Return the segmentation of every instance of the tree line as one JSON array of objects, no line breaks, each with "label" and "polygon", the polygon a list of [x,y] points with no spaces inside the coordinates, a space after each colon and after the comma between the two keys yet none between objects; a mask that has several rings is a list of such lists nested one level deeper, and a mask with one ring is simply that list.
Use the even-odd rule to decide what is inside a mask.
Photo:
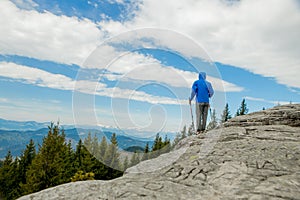
[{"label": "tree line", "polygon": [[[224,123],[228,121],[228,120],[232,118],[232,115],[231,115],[228,103],[226,103],[225,107],[221,115],[221,119],[219,121],[216,116],[216,112],[214,108],[212,112],[211,113],[211,120],[209,124],[207,125],[207,129],[210,130],[218,126],[219,123]],[[235,116],[246,115],[249,111],[249,110],[246,103],[245,99],[243,99],[240,105],[235,114]]]},{"label": "tree line", "polygon": [[91,132],[82,142],[81,138],[77,143],[76,148],[72,148],[71,141],[66,141],[64,130],[60,128],[58,124],[51,123],[47,134],[43,139],[42,144],[38,144],[37,150],[33,140],[30,141],[19,157],[14,158],[9,150],[4,160],[0,161],[0,198],[7,199],[15,199],[21,196],[42,190],[51,187],[73,181],[92,180],[96,179],[101,180],[108,180],[120,177],[127,168],[137,164],[141,161],[156,157],[171,150],[171,141],[165,136],[164,141],[158,133],[151,148],[148,143],[141,154],[137,152],[123,155],[122,151],[119,150],[116,135],[114,132],[108,142],[105,136],[99,141],[96,135],[92,136]]}]

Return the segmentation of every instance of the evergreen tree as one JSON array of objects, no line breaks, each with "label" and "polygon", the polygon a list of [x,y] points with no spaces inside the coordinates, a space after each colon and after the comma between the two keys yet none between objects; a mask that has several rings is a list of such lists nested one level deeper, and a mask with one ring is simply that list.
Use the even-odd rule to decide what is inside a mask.
[{"label": "evergreen tree", "polygon": [[72,145],[71,141],[69,141],[65,150],[64,162],[65,166],[64,173],[65,175],[64,182],[69,182],[69,177],[71,177],[77,172],[76,163],[75,153],[72,147]]},{"label": "evergreen tree", "polygon": [[84,140],[84,145],[88,151],[92,153],[92,139],[91,132],[89,132],[88,135]]},{"label": "evergreen tree", "polygon": [[18,171],[18,159],[13,160],[13,158],[10,151],[9,150],[3,162],[3,165],[0,170],[0,190],[1,196],[2,196],[7,199],[14,199],[20,196],[20,192],[19,183],[20,181]]},{"label": "evergreen tree", "polygon": [[160,155],[161,153],[161,151],[159,151],[163,148],[163,144],[162,139],[159,134],[160,133],[157,133],[153,144],[151,154],[148,155],[148,159],[149,157],[154,158]]},{"label": "evergreen tree", "polygon": [[231,120],[231,116],[228,103],[226,103],[226,105],[221,116],[221,122],[223,123],[229,120],[230,118]]},{"label": "evergreen tree", "polygon": [[[78,171],[82,171],[85,173],[92,172],[95,163],[94,162],[95,158],[94,157],[88,150],[85,145],[82,145],[86,142],[84,140],[83,144],[81,140],[79,140],[76,150],[75,156],[75,160],[77,164],[77,173]],[[87,139],[86,137],[85,139]]]},{"label": "evergreen tree", "polygon": [[187,130],[186,126],[186,124],[183,128],[183,130],[181,132],[181,139],[187,138],[186,137],[186,128]]},{"label": "evergreen tree", "polygon": [[28,170],[32,163],[32,162],[36,155],[36,151],[34,141],[31,139],[28,145],[26,145],[26,148],[22,153],[20,157],[18,169],[19,175],[19,182],[18,186],[19,190],[19,194],[20,196],[24,193],[23,188],[25,183],[26,185],[26,174]]},{"label": "evergreen tree", "polygon": [[245,99],[243,99],[239,108],[236,113],[236,116],[244,115],[248,113],[249,109],[248,111],[247,105],[245,101]]},{"label": "evergreen tree", "polygon": [[178,133],[176,133],[175,140],[174,138],[173,145],[172,144],[173,147],[177,145],[181,139],[181,135],[178,131]]},{"label": "evergreen tree", "polygon": [[214,108],[213,111],[211,115],[211,120],[208,125],[207,128],[209,130],[211,130],[217,127],[218,123],[217,124],[216,112]]},{"label": "evergreen tree", "polygon": [[116,140],[116,135],[117,134],[113,133],[110,142],[111,140],[111,144],[108,147],[106,153],[105,151],[104,159],[104,163],[110,167],[116,169],[120,169],[119,156],[118,147],[117,138]]},{"label": "evergreen tree", "polygon": [[[113,169],[109,167],[107,163],[103,163],[90,153],[87,149],[82,143],[80,140],[77,146],[75,155],[77,163],[81,163],[80,167],[77,168],[77,174],[80,174],[80,170],[81,171],[85,174],[93,173],[95,179],[107,180],[121,176],[122,174],[121,172]],[[105,150],[106,154],[106,156],[110,158],[110,156],[108,156],[109,152]],[[88,144],[89,142],[84,141],[83,143],[84,143]],[[112,139],[116,145],[115,139]],[[89,140],[89,136],[85,139]],[[74,176],[73,179],[74,181]]]},{"label": "evergreen tree", "polygon": [[71,167],[69,162],[65,162],[68,158],[66,154],[68,150],[68,146],[65,142],[65,136],[64,131],[60,129],[58,124],[53,127],[53,122],[49,128],[47,136],[43,140],[43,144],[39,147],[39,151],[33,160],[31,165],[28,170],[26,174],[26,182],[23,186],[25,193],[30,193],[34,192],[50,187],[58,185],[64,183],[69,180],[68,173]]},{"label": "evergreen tree", "polygon": [[148,141],[146,144],[142,158],[142,161],[147,160],[148,160],[149,156],[149,146]]},{"label": "evergreen tree", "polygon": [[123,167],[123,171],[125,171],[129,166],[128,156],[126,156],[124,160]]},{"label": "evergreen tree", "polygon": [[160,145],[161,140],[161,136],[160,138],[159,133],[157,133],[152,147],[152,152],[153,152],[160,149],[161,143]]},{"label": "evergreen tree", "polygon": [[103,160],[104,158],[105,153],[107,149],[108,144],[107,143],[106,138],[107,137],[103,136],[101,141],[99,149],[100,153],[100,160]]},{"label": "evergreen tree", "polygon": [[172,147],[173,149],[179,142],[179,141],[185,138],[186,138],[186,125],[185,125],[180,133],[177,133],[173,142]]},{"label": "evergreen tree", "polygon": [[0,196],[7,197],[9,192],[10,192],[10,188],[8,187],[9,183],[8,185],[9,178],[10,180],[12,176],[11,172],[11,168],[13,161],[12,154],[11,156],[11,151],[8,151],[7,155],[5,157],[4,161],[2,163],[2,167],[0,169],[0,191],[1,195]]},{"label": "evergreen tree", "polygon": [[22,153],[20,157],[19,166],[19,172],[22,185],[26,183],[26,173],[33,160],[36,155],[36,151],[34,141],[31,139],[28,145],[26,145],[26,148]]},{"label": "evergreen tree", "polygon": [[82,169],[83,161],[82,163],[83,158],[83,154],[82,152],[83,146],[81,138],[78,142],[77,147],[76,145],[75,158],[75,163],[76,161],[75,165],[77,169]]},{"label": "evergreen tree", "polygon": [[163,144],[162,142],[162,148],[161,146],[162,150],[161,153],[166,153],[170,151],[171,149],[171,145],[170,138],[169,140],[166,134],[165,137]]},{"label": "evergreen tree", "polygon": [[[84,145],[81,145],[80,156],[80,157],[76,155],[77,159],[81,157],[81,163],[82,163],[80,168],[77,169],[77,174],[80,174],[80,170],[81,171],[85,174],[89,174],[91,173],[95,176],[92,176],[96,179],[105,179],[103,180],[111,179],[111,175],[108,174],[108,167],[100,161],[94,156],[90,153]],[[79,152],[78,149],[77,152]],[[73,179],[74,181],[74,176]]]},{"label": "evergreen tree", "polygon": [[119,156],[118,147],[117,138],[115,133],[113,133],[111,138],[110,140],[111,144],[109,144],[105,153],[104,158],[104,165],[105,163],[108,167],[108,170],[106,176],[107,179],[110,179],[118,177],[122,175],[123,173],[124,172],[120,171],[121,167],[121,164],[119,160]]},{"label": "evergreen tree", "polygon": [[98,140],[98,138],[95,133],[94,136],[92,140],[92,145],[91,154],[93,155],[98,159],[100,159],[100,148]]},{"label": "evergreen tree", "polygon": [[134,152],[131,158],[130,165],[131,166],[133,166],[139,163],[140,161],[139,156],[137,152]]},{"label": "evergreen tree", "polygon": [[188,129],[188,136],[190,136],[194,135],[194,129],[193,124],[191,124]]}]

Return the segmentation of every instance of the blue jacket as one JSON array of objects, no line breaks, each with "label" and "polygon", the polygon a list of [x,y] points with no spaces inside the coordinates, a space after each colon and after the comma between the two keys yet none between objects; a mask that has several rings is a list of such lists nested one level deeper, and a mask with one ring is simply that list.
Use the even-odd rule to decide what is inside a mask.
[{"label": "blue jacket", "polygon": [[209,103],[209,98],[213,97],[214,91],[210,82],[206,81],[206,73],[204,72],[200,72],[199,75],[199,80],[198,80],[193,83],[192,90],[190,98],[192,100],[196,94],[196,102],[201,103]]}]

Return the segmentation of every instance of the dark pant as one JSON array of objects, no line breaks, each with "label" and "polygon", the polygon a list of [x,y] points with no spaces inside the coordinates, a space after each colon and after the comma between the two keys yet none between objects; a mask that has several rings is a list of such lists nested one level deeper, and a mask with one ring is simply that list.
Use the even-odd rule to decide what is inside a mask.
[{"label": "dark pant", "polygon": [[196,108],[197,124],[196,122],[197,126],[197,131],[204,131],[206,127],[207,118],[209,106],[209,103],[196,103]]}]

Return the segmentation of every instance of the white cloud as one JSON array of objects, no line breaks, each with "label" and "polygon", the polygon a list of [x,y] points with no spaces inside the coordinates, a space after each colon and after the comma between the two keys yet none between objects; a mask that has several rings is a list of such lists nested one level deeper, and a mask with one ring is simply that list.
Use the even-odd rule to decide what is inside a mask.
[{"label": "white cloud", "polygon": [[[223,0],[175,0],[171,2],[158,0],[144,0],[140,7],[135,13],[135,17],[130,21],[123,23],[110,20],[100,23],[102,29],[113,35],[117,34],[121,31],[139,28],[154,27],[168,29],[180,32],[193,38],[204,47],[214,60],[227,64],[238,66],[264,76],[269,77],[274,77],[280,83],[290,86],[300,88],[300,59],[299,55],[300,51],[300,41],[298,38],[300,34],[300,10],[299,1],[293,0],[265,0],[257,1],[249,0],[237,1],[233,3]],[[170,43],[177,51],[182,44],[178,41],[170,40]],[[187,48],[181,50],[187,54]],[[190,52],[192,56],[194,52]]]},{"label": "white cloud", "polygon": [[[244,98],[251,101],[256,101],[268,103],[276,105],[279,104],[283,105],[288,104],[292,103],[291,102],[285,101],[279,101],[281,100],[276,101],[272,100],[268,100],[261,98],[251,97],[248,96],[244,97]],[[293,103],[295,103],[294,101]]]},{"label": "white cloud", "polygon": [[[111,46],[104,45],[95,51],[87,60],[84,66],[87,68],[106,69],[108,71],[103,76],[110,80],[127,81],[153,81],[159,83],[163,83],[169,86],[175,87],[179,87],[190,88],[194,81],[198,78],[198,74],[194,72],[181,70],[172,66],[167,66],[163,65],[160,61],[156,59],[151,56],[147,56],[136,52],[128,52],[123,54],[119,52]],[[207,79],[212,82],[213,86],[216,91],[224,92],[239,92],[243,90],[243,88],[232,83],[222,80],[219,78],[208,76]],[[109,66],[105,65],[110,62]]]},{"label": "white cloud", "polygon": [[[80,65],[89,54],[103,38],[103,32],[117,33],[128,29],[125,25],[119,22],[111,21],[101,26],[102,30],[97,29],[97,25],[86,19],[80,20],[74,17],[58,16],[47,12],[41,13],[34,10],[29,11],[20,9],[10,2],[5,0],[0,2],[0,5],[6,8],[0,15],[1,28],[0,33],[0,54],[15,54],[23,56],[33,57],[39,59],[52,61],[70,64],[74,63]],[[186,72],[173,70],[174,68],[169,68],[161,67],[157,60],[151,58],[140,54],[126,56],[126,59],[121,59],[116,63],[121,66],[113,64],[110,68],[113,72],[124,73],[133,72],[136,65],[154,63],[153,67],[146,70],[154,76],[147,77],[153,77],[154,81],[165,80],[164,82],[173,86],[178,86],[187,82],[178,80],[189,80],[188,84],[191,84],[191,75]],[[114,48],[107,45],[105,51],[101,50],[106,53],[99,59],[98,55],[94,58],[95,62],[99,66],[107,60],[113,58],[120,53]],[[243,89],[227,82],[216,79],[216,89],[223,92],[223,84],[227,91],[240,91]],[[167,39],[163,41],[171,41],[167,44],[170,48],[181,49],[186,45],[180,43],[179,46],[172,40]],[[177,74],[183,72],[183,79],[176,79],[167,72],[172,70]],[[135,73],[136,79],[149,80],[142,77],[144,74]],[[190,46],[187,50],[188,54],[193,52]],[[84,67],[88,67],[89,63],[86,63]],[[157,37],[163,37],[163,35],[157,35]],[[88,58],[90,61],[94,59]]]},{"label": "white cloud", "polygon": [[[123,75],[121,79],[125,77],[131,79],[145,81],[154,81],[158,83],[163,83],[175,87],[179,87],[190,88],[194,81],[198,79],[198,74],[194,72],[186,71],[175,68],[171,66],[163,66],[160,64],[156,63],[154,64],[146,65],[142,65]],[[243,90],[243,88],[236,85],[220,79],[215,77],[207,76],[207,80],[211,82],[215,90],[221,92],[239,92]]]},{"label": "white cloud", "polygon": [[[96,24],[86,19],[80,20],[76,17],[58,16],[48,12],[40,13],[34,10],[23,10],[18,8],[11,2],[7,0],[1,0],[0,7],[4,8],[0,13],[0,54],[19,55],[68,64],[81,64],[99,42],[103,40],[105,35],[112,36],[128,30],[149,27],[154,27],[173,30],[190,37],[203,46],[214,60],[231,65],[238,66],[264,76],[273,77],[280,83],[296,88],[300,88],[300,60],[299,56],[300,50],[300,41],[298,37],[300,33],[300,10],[299,2],[295,0],[265,0],[257,1],[249,0],[237,1],[233,3],[223,0],[175,0],[171,2],[158,0],[144,0],[139,5],[139,10],[132,11],[133,17],[128,21],[120,22],[111,20],[100,22]],[[196,54],[179,41],[168,39],[162,44],[191,56]],[[31,0],[15,0],[16,4],[26,3],[35,6]],[[169,37],[163,35],[161,37]]]},{"label": "white cloud", "polygon": [[92,94],[95,92],[95,89],[89,86],[97,85],[103,88],[107,85],[100,83],[91,81],[83,80],[76,81],[68,77],[61,74],[55,74],[39,69],[17,64],[10,62],[0,62],[0,76],[12,79],[14,81],[23,82],[21,83],[36,85],[41,87],[45,87],[62,90],[70,90],[70,91],[74,90],[76,84],[76,89],[81,92]]},{"label": "white cloud", "polygon": [[73,64],[81,65],[84,60],[97,45],[102,38],[102,34],[97,25],[86,19],[80,20],[76,17],[58,16],[48,12],[40,13],[34,10],[23,10],[18,8],[11,2],[7,0],[1,0],[0,3],[1,10],[0,15],[0,54],[17,55],[36,58],[42,60],[49,60],[60,63]]},{"label": "white cloud", "polygon": [[141,91],[137,91],[128,89],[121,89],[117,87],[111,88],[107,87],[105,84],[93,81],[83,80],[76,81],[70,78],[60,74],[54,74],[35,68],[27,67],[29,66],[18,65],[14,63],[0,62],[0,76],[12,79],[13,81],[17,81],[28,84],[36,85],[41,87],[45,87],[62,90],[66,90],[77,91],[88,94],[118,98],[147,102],[153,104],[171,104],[175,105],[182,104],[187,104],[186,100],[177,99],[159,96],[151,95]]},{"label": "white cloud", "polygon": [[70,78],[67,77],[60,74],[54,74],[35,68],[28,67],[26,66],[18,65],[14,63],[1,62],[0,65],[0,76],[11,78],[24,83],[37,85],[43,87],[47,87],[56,89],[67,90],[72,90],[74,87],[75,82]]}]

